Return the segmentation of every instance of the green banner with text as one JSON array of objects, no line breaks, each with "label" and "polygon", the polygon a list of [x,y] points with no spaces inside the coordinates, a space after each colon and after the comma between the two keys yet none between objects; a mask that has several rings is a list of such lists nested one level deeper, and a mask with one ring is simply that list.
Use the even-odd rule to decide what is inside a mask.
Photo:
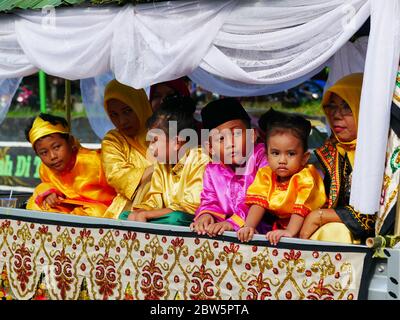
[{"label": "green banner with text", "polygon": [[15,186],[33,188],[40,183],[39,174],[39,168],[41,161],[39,157],[35,153],[31,147],[0,147],[0,185],[7,186]]}]

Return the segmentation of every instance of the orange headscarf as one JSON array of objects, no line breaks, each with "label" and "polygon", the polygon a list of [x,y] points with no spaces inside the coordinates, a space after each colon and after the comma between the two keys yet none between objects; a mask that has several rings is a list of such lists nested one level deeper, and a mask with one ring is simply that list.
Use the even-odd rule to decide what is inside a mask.
[{"label": "orange headscarf", "polygon": [[[358,121],[363,77],[363,73],[355,73],[344,77],[338,81],[331,87],[326,91],[323,97],[322,101],[322,105],[325,105],[329,100],[332,93],[333,93],[340,97],[348,104],[352,111],[353,116],[356,126],[356,130],[358,127]],[[338,142],[336,147],[341,155],[344,156],[347,154],[349,160],[352,166],[354,166],[354,160],[355,150],[357,138],[350,142],[341,142],[334,132],[335,137]],[[327,119],[330,118],[326,115]]]},{"label": "orange headscarf", "polygon": [[105,89],[104,100],[104,106],[107,113],[109,116],[108,109],[108,102],[112,99],[118,100],[124,103],[132,109],[139,119],[139,129],[137,134],[134,139],[126,137],[130,144],[138,150],[142,155],[146,155],[148,145],[146,141],[146,136],[147,132],[146,123],[147,119],[152,115],[152,110],[145,91],[142,89],[136,89],[122,84],[114,79],[108,83]]}]

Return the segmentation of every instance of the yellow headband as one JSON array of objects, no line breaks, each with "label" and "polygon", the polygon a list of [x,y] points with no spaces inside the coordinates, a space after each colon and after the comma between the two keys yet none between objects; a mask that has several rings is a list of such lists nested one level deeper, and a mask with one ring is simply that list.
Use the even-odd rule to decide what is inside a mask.
[{"label": "yellow headband", "polygon": [[39,139],[43,137],[54,133],[69,134],[69,128],[65,127],[61,124],[54,125],[47,121],[46,121],[39,117],[37,117],[33,123],[31,130],[29,132],[29,140],[32,145]]}]

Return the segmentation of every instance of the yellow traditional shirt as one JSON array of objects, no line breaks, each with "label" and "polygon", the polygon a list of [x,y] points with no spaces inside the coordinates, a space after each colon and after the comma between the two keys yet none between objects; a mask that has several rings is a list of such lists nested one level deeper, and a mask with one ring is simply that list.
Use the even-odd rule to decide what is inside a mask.
[{"label": "yellow traditional shirt", "polygon": [[255,204],[263,207],[280,219],[285,220],[289,219],[292,214],[297,214],[305,217],[311,211],[320,208],[325,204],[326,200],[325,190],[323,181],[315,167],[311,164],[292,176],[288,182],[284,183],[278,183],[276,175],[269,166],[264,167],[258,170],[256,177],[252,185],[248,189],[246,197],[246,204],[249,205]]},{"label": "yellow traditional shirt", "polygon": [[[57,173],[42,163],[39,169],[40,178],[42,182],[36,187],[32,196],[28,201],[27,205],[27,209],[33,210],[59,212],[87,216],[103,217],[107,208],[111,203],[116,194],[114,189],[108,185],[103,170],[101,163],[100,150],[92,150],[81,147],[79,147],[74,160],[71,164],[72,168],[64,173]],[[55,193],[65,198],[59,206],[48,209],[43,208],[43,201],[50,193]]]},{"label": "yellow traditional shirt", "polygon": [[210,160],[209,156],[202,152],[202,148],[195,148],[186,152],[176,165],[164,164],[157,163],[153,172],[150,189],[140,205],[134,205],[133,209],[155,210],[156,209],[168,208],[174,211],[181,211],[192,214],[196,211],[200,204],[200,195],[203,188],[203,176],[206,166]]},{"label": "yellow traditional shirt", "polygon": [[118,193],[113,202],[106,212],[105,217],[117,219],[120,213],[125,210],[130,210],[132,203],[141,203],[143,199],[143,195],[148,191],[150,179],[147,184],[147,186],[143,185],[141,189],[146,192],[139,192],[139,186],[145,169],[153,165],[138,149],[133,147],[134,143],[130,143],[127,137],[114,128],[108,132],[103,139],[102,144],[102,162],[107,180],[108,182]]}]

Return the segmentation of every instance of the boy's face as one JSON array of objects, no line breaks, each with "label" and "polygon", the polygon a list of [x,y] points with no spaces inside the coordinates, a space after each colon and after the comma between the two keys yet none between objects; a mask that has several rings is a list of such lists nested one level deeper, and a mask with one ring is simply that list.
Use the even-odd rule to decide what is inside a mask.
[{"label": "boy's face", "polygon": [[245,163],[249,153],[247,149],[252,150],[251,148],[255,141],[255,135],[254,130],[248,129],[242,120],[232,120],[222,124],[214,129],[210,133],[210,150],[214,160],[217,156],[219,161],[228,165],[240,165]]},{"label": "boy's face", "polygon": [[267,156],[269,165],[274,173],[279,177],[281,182],[287,181],[296,173],[300,171],[306,164],[310,156],[309,152],[304,152],[301,140],[288,132],[278,133],[270,136],[267,142]]},{"label": "boy's face", "polygon": [[120,132],[129,137],[134,138],[138,131],[139,125],[139,120],[136,114],[131,107],[120,101],[116,99],[110,99],[107,103],[107,111],[109,115],[110,119],[114,125]]},{"label": "boy's face", "polygon": [[65,139],[58,133],[54,133],[46,136],[37,140],[34,145],[34,149],[37,154],[45,165],[51,169],[58,172],[62,172],[70,162],[72,157],[73,152],[71,143]]}]

